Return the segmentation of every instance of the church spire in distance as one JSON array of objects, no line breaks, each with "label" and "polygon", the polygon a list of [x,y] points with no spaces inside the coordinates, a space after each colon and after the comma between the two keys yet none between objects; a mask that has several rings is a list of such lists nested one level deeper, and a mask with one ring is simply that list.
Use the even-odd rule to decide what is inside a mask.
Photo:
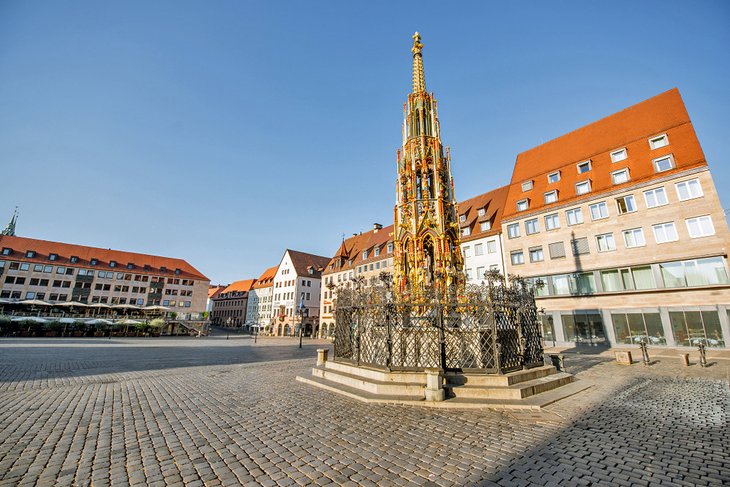
[{"label": "church spire in distance", "polygon": [[17,223],[18,209],[16,205],[12,218],[4,230],[0,234],[0,235],[5,236],[15,236],[16,226]]}]

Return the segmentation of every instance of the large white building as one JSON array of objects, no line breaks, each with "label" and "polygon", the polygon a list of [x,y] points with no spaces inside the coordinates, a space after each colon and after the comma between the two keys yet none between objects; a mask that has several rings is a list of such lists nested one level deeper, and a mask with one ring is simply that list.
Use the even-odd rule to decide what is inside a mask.
[{"label": "large white building", "polygon": [[253,327],[260,331],[269,329],[272,322],[272,298],[273,282],[278,268],[275,266],[266,270],[258,279],[249,292],[247,306],[247,321],[251,327]]}]

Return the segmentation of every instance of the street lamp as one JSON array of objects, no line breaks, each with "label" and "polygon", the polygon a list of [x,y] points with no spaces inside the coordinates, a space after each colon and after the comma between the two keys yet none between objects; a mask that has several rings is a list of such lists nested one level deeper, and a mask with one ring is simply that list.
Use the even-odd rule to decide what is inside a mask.
[{"label": "street lamp", "polygon": [[302,295],[299,306],[300,322],[299,339],[300,337],[299,343],[299,347],[301,350],[302,346],[302,342],[304,325],[303,321],[304,299],[304,293],[302,293]]}]

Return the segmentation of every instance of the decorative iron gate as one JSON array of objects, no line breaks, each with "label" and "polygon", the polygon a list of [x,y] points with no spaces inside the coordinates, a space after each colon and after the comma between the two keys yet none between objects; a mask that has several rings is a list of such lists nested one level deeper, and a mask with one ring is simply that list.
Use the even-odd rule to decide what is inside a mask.
[{"label": "decorative iron gate", "polygon": [[341,288],[337,290],[334,360],[390,370],[421,370],[432,367],[452,370],[491,373],[502,373],[539,366],[544,363],[540,323],[532,290],[521,280],[511,285],[470,287],[464,296],[446,302],[434,299],[417,302],[399,302],[394,299],[388,286]]}]

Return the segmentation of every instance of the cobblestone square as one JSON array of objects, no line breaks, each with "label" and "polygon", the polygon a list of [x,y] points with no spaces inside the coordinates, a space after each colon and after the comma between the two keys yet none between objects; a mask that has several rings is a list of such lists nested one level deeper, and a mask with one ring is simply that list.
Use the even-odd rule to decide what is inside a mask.
[{"label": "cobblestone square", "polygon": [[365,404],[296,382],[294,376],[308,374],[315,360],[315,349],[329,344],[306,339],[302,350],[294,339],[206,338],[114,339],[0,339],[0,485],[445,485],[722,485],[730,482],[728,360],[719,357],[710,368],[682,367],[676,355],[656,355],[652,367],[618,365],[608,355],[568,353],[566,361],[570,372],[596,385],[588,390],[548,406],[543,412],[431,409],[425,407]]}]

